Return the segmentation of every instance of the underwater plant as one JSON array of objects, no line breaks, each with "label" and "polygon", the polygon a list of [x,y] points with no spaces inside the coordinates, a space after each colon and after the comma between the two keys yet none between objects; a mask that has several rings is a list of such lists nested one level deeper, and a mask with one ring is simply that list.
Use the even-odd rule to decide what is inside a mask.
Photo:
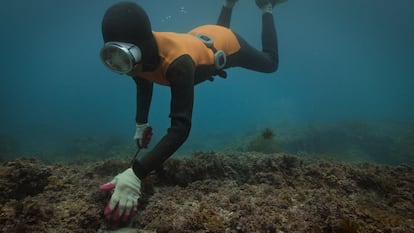
[{"label": "underwater plant", "polygon": [[272,129],[268,128],[267,128],[263,130],[261,134],[264,139],[272,139],[275,135],[274,131]]},{"label": "underwater plant", "polygon": [[248,145],[246,149],[248,151],[253,151],[265,153],[267,154],[274,153],[282,152],[283,151],[279,144],[278,144],[274,138],[276,134],[275,134],[273,130],[269,128],[267,128],[262,131],[260,135],[254,138]]}]

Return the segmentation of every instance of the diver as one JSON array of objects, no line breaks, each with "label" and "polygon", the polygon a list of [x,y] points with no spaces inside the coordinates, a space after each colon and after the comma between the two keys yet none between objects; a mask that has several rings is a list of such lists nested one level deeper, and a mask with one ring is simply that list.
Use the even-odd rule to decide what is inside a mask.
[{"label": "diver", "polygon": [[174,153],[186,140],[190,132],[192,116],[194,93],[194,85],[217,76],[225,78],[227,75],[225,69],[233,67],[241,67],[251,70],[267,73],[275,72],[278,68],[278,47],[277,36],[272,12],[275,5],[287,0],[255,0],[256,4],[262,12],[262,52],[249,45],[242,37],[230,30],[230,21],[233,8],[238,0],[225,0],[216,25],[205,25],[196,28],[187,33],[161,32],[152,31],[150,20],[144,9],[134,2],[119,2],[109,7],[105,13],[102,22],[102,32],[104,44],[100,54],[102,61],[112,71],[129,76],[135,81],[137,90],[136,101],[136,132],[134,138],[139,149],[148,147],[152,134],[152,129],[148,122],[148,118],[153,91],[154,83],[170,87],[171,92],[170,107],[170,114],[171,124],[166,133],[150,151],[140,158],[133,161],[132,166],[116,176],[111,182],[100,186],[100,190],[113,190],[112,196],[104,211],[105,215],[116,220],[126,220],[134,215],[137,210],[137,202],[141,194],[141,180],[158,167]]}]

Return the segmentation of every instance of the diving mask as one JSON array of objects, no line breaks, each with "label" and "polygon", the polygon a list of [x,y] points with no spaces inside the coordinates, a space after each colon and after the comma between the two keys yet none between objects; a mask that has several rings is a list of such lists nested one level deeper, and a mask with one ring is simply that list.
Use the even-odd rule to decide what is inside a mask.
[{"label": "diving mask", "polygon": [[126,74],[132,71],[135,65],[141,62],[142,54],[140,48],[134,44],[122,42],[107,42],[101,50],[100,55],[101,59],[106,66],[113,71],[122,74]]}]

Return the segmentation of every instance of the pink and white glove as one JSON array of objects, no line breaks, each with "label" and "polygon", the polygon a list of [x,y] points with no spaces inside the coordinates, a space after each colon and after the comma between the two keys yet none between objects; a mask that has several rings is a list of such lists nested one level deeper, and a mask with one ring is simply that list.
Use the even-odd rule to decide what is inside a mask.
[{"label": "pink and white glove", "polygon": [[139,178],[133,172],[132,168],[128,168],[123,172],[117,175],[111,182],[101,185],[99,189],[105,191],[115,189],[104,211],[105,216],[111,216],[117,222],[121,217],[124,222],[131,217],[131,218],[136,214],[138,200],[141,194],[141,182]]},{"label": "pink and white glove", "polygon": [[150,143],[152,135],[153,135],[152,130],[148,123],[144,123],[146,124],[136,124],[136,132],[134,138],[139,148],[147,148],[149,143]]}]

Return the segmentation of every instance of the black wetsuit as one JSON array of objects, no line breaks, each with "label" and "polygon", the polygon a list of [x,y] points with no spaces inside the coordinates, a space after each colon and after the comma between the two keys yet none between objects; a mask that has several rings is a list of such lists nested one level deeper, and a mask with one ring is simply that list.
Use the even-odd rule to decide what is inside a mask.
[{"label": "black wetsuit", "polygon": [[[133,167],[134,173],[141,179],[148,175],[148,173],[160,166],[168,158],[184,143],[188,136],[191,128],[191,124],[194,94],[194,85],[203,81],[216,74],[214,68],[210,67],[196,67],[191,57],[187,55],[183,55],[174,61],[169,67],[167,73],[167,79],[170,83],[171,95],[170,112],[171,124],[166,134],[155,146],[152,150],[134,162]],[[227,62],[225,68],[236,67],[241,67],[252,70],[269,73],[277,70],[278,66],[278,52],[277,37],[274,22],[273,15],[269,13],[265,13],[262,17],[262,51],[257,50],[251,46],[237,34],[236,35],[241,47],[239,51],[227,57]],[[133,77],[137,87],[137,103],[136,122],[139,124],[147,123],[153,90],[153,83],[145,79],[138,77]],[[217,24],[228,28],[230,24],[232,9],[223,7],[220,15]]]}]

